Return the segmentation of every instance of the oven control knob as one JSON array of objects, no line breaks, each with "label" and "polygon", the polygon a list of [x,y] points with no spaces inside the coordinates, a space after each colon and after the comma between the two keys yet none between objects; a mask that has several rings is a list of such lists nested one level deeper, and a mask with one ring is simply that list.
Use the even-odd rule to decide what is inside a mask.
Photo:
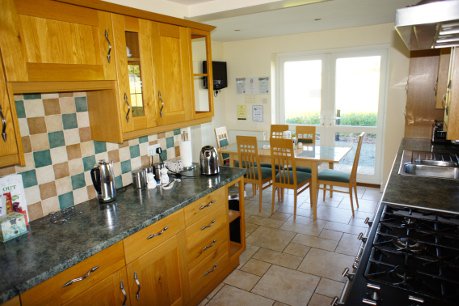
[{"label": "oven control knob", "polygon": [[360,232],[357,238],[359,240],[360,240],[365,243],[366,242],[368,238],[366,236],[365,238],[363,232]]},{"label": "oven control knob", "polygon": [[420,297],[409,295],[408,298],[409,300],[417,303],[416,305],[424,304],[424,299]]},{"label": "oven control knob", "polygon": [[364,224],[369,225],[367,226],[371,227],[373,223],[373,221],[370,221],[369,217],[366,217],[364,221]]},{"label": "oven control knob", "polygon": [[378,306],[377,301],[365,298],[363,298],[362,301],[363,304],[377,306],[377,304]]},{"label": "oven control knob", "polygon": [[372,292],[371,296],[371,299],[375,301],[378,301],[380,299],[379,294],[380,290],[380,286],[375,284],[369,283],[367,283],[367,288],[368,288],[374,291]]},{"label": "oven control knob", "polygon": [[335,296],[332,301],[330,305],[331,306],[336,306],[345,305],[339,301],[339,297],[337,296]]},{"label": "oven control knob", "polygon": [[352,281],[354,276],[355,276],[355,273],[353,273],[349,272],[349,268],[347,267],[343,270],[342,275],[343,277],[347,277],[350,281]]}]

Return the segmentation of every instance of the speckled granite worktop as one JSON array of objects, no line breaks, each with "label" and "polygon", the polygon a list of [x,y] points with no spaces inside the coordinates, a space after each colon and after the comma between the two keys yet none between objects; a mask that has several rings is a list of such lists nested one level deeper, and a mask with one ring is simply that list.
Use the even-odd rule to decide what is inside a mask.
[{"label": "speckled granite worktop", "polygon": [[196,178],[184,178],[170,190],[160,190],[160,188],[138,190],[131,186],[118,190],[116,202],[101,206],[96,199],[75,206],[76,213],[69,222],[60,225],[51,223],[48,216],[31,222],[28,235],[21,236],[4,244],[0,242],[0,303],[4,302],[11,298],[104,249],[164,217],[180,209],[243,175],[244,171],[237,168],[221,167],[220,174],[215,176],[199,176],[199,170],[185,172],[188,176],[194,174]]},{"label": "speckled granite worktop", "polygon": [[413,176],[406,176],[398,174],[400,166],[403,150],[409,150],[456,153],[459,154],[459,145],[451,145],[447,146],[439,145],[432,146],[430,140],[412,139],[403,139],[396,158],[395,159],[391,174],[386,187],[382,201],[391,203],[422,207],[429,209],[441,210],[459,213],[459,181],[455,180],[432,178]]}]

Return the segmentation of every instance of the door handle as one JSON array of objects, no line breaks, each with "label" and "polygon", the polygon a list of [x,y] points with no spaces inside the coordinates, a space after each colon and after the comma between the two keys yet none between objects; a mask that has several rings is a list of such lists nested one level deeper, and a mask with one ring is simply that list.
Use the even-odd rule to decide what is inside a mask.
[{"label": "door handle", "polygon": [[126,93],[124,93],[124,101],[128,108],[126,114],[125,118],[128,123],[129,121],[129,116],[131,109],[131,107],[129,103],[128,97]]},{"label": "door handle", "polygon": [[158,93],[158,99],[161,105],[160,108],[160,116],[161,118],[163,114],[164,102],[162,98],[161,92],[159,90]]},{"label": "door handle", "polygon": [[7,140],[7,134],[6,130],[7,126],[7,122],[5,116],[4,116],[2,107],[0,104],[0,116],[2,124],[2,138],[5,143]]},{"label": "door handle", "polygon": [[108,47],[107,52],[106,58],[107,58],[108,63],[112,62],[111,61],[111,50],[112,48],[111,43],[109,39],[109,33],[107,29],[106,28],[104,35],[107,42]]}]

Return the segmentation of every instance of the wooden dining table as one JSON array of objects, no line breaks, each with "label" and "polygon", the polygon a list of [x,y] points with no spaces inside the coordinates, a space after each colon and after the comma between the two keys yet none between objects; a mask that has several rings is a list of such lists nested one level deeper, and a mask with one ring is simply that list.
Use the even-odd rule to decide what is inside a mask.
[{"label": "wooden dining table", "polygon": [[[330,146],[324,146],[318,144],[314,145],[304,145],[300,148],[296,146],[294,150],[295,154],[296,167],[307,167],[311,168],[311,180],[310,185],[312,198],[310,199],[313,211],[313,219],[317,220],[317,207],[319,186],[318,185],[318,165],[321,163],[328,163],[330,169],[333,169],[334,163],[338,163],[340,161],[351,151],[352,147]],[[261,163],[267,163],[271,164],[271,157],[269,141],[257,141],[258,145],[258,152]],[[230,166],[234,166],[234,161],[238,160],[237,153],[237,143],[232,143],[220,148],[219,151],[230,155]]]}]

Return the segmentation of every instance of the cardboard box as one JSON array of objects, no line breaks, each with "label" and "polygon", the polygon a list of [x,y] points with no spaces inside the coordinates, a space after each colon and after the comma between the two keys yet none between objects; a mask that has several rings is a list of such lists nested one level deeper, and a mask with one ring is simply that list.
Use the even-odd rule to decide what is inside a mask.
[{"label": "cardboard box", "polygon": [[27,233],[27,229],[24,215],[20,213],[15,212],[2,217],[0,217],[0,241],[5,242]]}]

